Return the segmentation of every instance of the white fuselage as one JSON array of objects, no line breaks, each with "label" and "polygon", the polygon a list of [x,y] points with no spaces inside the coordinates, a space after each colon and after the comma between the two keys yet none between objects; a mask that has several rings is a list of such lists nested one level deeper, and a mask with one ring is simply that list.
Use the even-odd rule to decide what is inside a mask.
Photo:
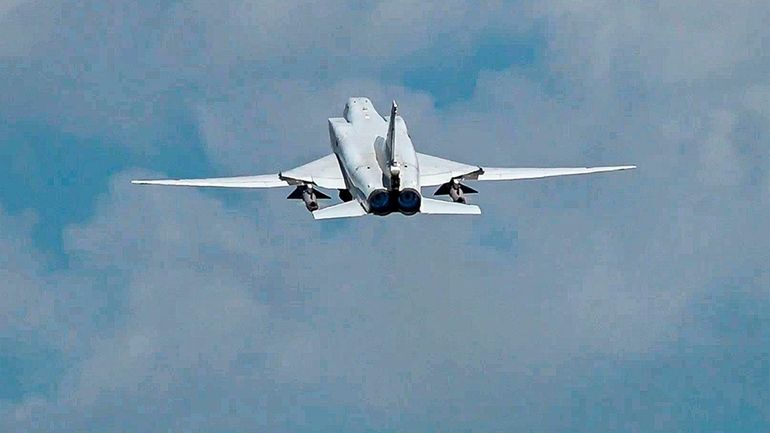
[{"label": "white fuselage", "polygon": [[329,118],[331,146],[339,161],[348,188],[354,199],[359,201],[367,212],[382,215],[397,211],[406,214],[413,214],[419,211],[421,202],[418,159],[405,123],[400,116],[396,116],[393,137],[393,153],[386,146],[389,120],[384,119],[375,109],[368,98],[350,98],[347,103],[342,118]]}]

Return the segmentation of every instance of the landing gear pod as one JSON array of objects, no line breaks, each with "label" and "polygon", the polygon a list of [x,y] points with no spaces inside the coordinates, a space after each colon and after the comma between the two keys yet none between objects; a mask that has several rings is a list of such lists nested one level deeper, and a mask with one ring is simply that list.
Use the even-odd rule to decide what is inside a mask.
[{"label": "landing gear pod", "polygon": [[449,195],[451,199],[455,202],[461,203],[465,204],[466,202],[462,188],[459,187],[459,184],[455,185],[451,185],[453,186],[449,189]]},{"label": "landing gear pod", "polygon": [[311,184],[298,186],[286,199],[302,199],[308,211],[313,212],[319,209],[318,199],[329,199],[330,197],[322,192],[316,190]]},{"label": "landing gear pod", "polygon": [[465,204],[467,201],[465,194],[477,193],[476,190],[460,183],[460,179],[452,179],[451,181],[440,186],[438,190],[433,195],[449,195],[454,202]]}]

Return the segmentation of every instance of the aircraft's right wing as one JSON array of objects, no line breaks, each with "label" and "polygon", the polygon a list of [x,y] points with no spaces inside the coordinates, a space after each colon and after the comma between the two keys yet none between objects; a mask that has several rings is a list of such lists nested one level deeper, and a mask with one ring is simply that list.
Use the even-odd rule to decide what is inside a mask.
[{"label": "aircraft's right wing", "polygon": [[417,157],[420,169],[420,185],[424,187],[441,185],[451,181],[453,179],[479,172],[481,168],[477,166],[461,163],[421,153],[417,153]]},{"label": "aircraft's right wing", "polygon": [[626,166],[586,167],[550,168],[483,168],[481,173],[471,175],[463,178],[470,180],[489,181],[512,180],[534,179],[559,176],[587,174],[616,171],[633,169],[637,166],[630,165]]},{"label": "aircraft's right wing", "polygon": [[606,172],[633,169],[637,167],[632,165],[620,166],[598,167],[537,168],[507,168],[485,167],[466,164],[432,156],[418,153],[418,161],[420,165],[420,180],[421,186],[431,186],[442,185],[455,179],[486,181],[519,180]]}]

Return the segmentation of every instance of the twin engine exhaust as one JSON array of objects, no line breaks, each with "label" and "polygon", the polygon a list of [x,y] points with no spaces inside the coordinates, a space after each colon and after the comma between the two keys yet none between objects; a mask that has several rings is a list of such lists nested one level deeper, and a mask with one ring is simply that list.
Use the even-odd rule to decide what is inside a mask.
[{"label": "twin engine exhaust", "polygon": [[400,212],[406,215],[412,215],[419,212],[421,204],[421,196],[419,192],[411,188],[407,188],[402,190],[390,190],[380,189],[376,190],[369,195],[368,201],[371,212],[378,215],[385,215],[394,212]]},{"label": "twin engine exhaust", "polygon": [[[406,215],[412,215],[420,211],[421,199],[421,194],[413,189],[409,188],[400,191],[396,190],[390,191],[383,189],[376,190],[370,194],[368,201],[371,212],[378,215],[384,215],[394,212],[400,212]],[[326,199],[330,199],[330,197],[322,192],[317,190],[310,184],[297,186],[287,199],[294,199],[303,201],[308,211],[313,212],[320,208],[317,200]],[[340,198],[344,201],[351,201],[353,198],[347,190],[340,191]]]},{"label": "twin engine exhaust", "polygon": [[[371,212],[378,215],[386,215],[393,212],[400,212],[406,215],[412,215],[420,211],[422,195],[417,190],[410,188],[399,190],[393,190],[379,189],[372,192],[368,198],[368,202]],[[318,200],[331,198],[322,192],[315,189],[312,184],[299,185],[287,198],[292,199],[302,200],[309,212],[313,212],[320,208]],[[460,179],[455,179],[440,186],[434,195],[449,195],[453,202],[465,204],[467,200],[465,194],[477,193],[476,190],[460,183]],[[340,198],[344,201],[349,201],[353,199],[348,190],[340,191]]]}]

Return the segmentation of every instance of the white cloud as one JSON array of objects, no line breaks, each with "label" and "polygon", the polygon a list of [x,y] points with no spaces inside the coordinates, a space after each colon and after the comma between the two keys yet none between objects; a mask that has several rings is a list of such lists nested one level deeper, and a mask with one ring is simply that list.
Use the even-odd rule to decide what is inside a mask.
[{"label": "white cloud", "polygon": [[[662,338],[671,339],[671,319],[680,317],[682,306],[652,297],[667,294],[667,290],[650,292],[649,280],[631,281],[637,274],[615,257],[627,254],[618,236],[623,224],[604,222],[599,243],[584,235],[596,231],[589,208],[564,214],[564,208],[527,210],[526,203],[512,206],[522,224],[517,241],[524,252],[513,258],[481,246],[473,220],[402,218],[350,223],[344,231],[319,241],[327,227],[311,223],[294,203],[257,199],[258,222],[247,216],[244,208],[230,209],[199,192],[133,187],[125,174],[116,179],[93,220],[66,233],[68,249],[81,268],[72,271],[81,278],[108,272],[127,281],[119,289],[123,300],[107,328],[84,338],[58,396],[38,409],[67,426],[93,426],[86,413],[109,413],[140,400],[153,422],[168,417],[170,423],[180,422],[177,406],[163,401],[194,399],[198,389],[184,387],[185,383],[217,383],[236,388],[235,394],[219,390],[208,392],[206,399],[249,399],[245,391],[278,400],[294,390],[328,384],[331,402],[360,397],[362,406],[378,411],[417,410],[489,373],[508,374],[542,364],[559,365],[579,354],[642,351]],[[436,369],[462,370],[466,376],[446,385]],[[145,424],[130,407],[120,418],[136,429]],[[501,206],[493,206],[488,222],[507,228]],[[574,244],[573,253],[588,249],[588,253],[563,255],[565,239]],[[55,418],[63,404],[69,416]],[[653,317],[657,327],[643,326]],[[238,381],[251,385],[242,391]],[[283,391],[270,388],[276,382]]]},{"label": "white cloud", "polygon": [[12,11],[26,0],[3,0],[0,4],[0,16],[5,15]]},{"label": "white cloud", "polygon": [[[28,229],[11,219],[0,250],[17,261],[8,311],[27,311],[3,326],[12,331],[60,325],[67,330],[50,338],[68,360],[58,393],[9,406],[9,429],[41,422],[39,430],[96,430],[106,422],[133,431],[286,428],[312,411],[340,407],[374,414],[368,424],[383,427],[403,414],[423,414],[448,402],[465,408],[449,419],[482,419],[486,409],[471,395],[479,383],[502,382],[480,394],[502,401],[519,392],[523,399],[551,401],[541,382],[569,380],[575,360],[603,356],[635,359],[647,353],[660,354],[683,337],[696,344],[711,339],[709,324],[695,326],[698,337],[681,333],[685,324],[697,322],[698,302],[748,263],[758,265],[766,254],[768,203],[756,200],[765,191],[747,182],[753,170],[766,178],[767,153],[751,159],[735,134],[746,121],[744,111],[766,112],[753,89],[764,84],[750,74],[724,88],[720,77],[751,57],[765,6],[746,3],[732,9],[720,4],[612,4],[605,2],[551,2],[534,4],[535,16],[548,21],[547,77],[523,78],[520,69],[480,73],[473,97],[438,110],[428,94],[380,82],[372,72],[433,46],[436,37],[447,37],[462,50],[486,29],[520,31],[520,21],[505,30],[510,8],[490,3],[476,9],[465,1],[446,9],[425,3],[393,2],[324,8],[239,1],[215,6],[203,2],[137,11],[133,19],[119,7],[83,11],[82,19],[97,17],[106,40],[72,49],[78,37],[61,43],[95,62],[60,63],[67,83],[45,115],[67,111],[63,124],[97,136],[125,121],[125,137],[158,135],[165,118],[155,116],[164,90],[197,87],[181,98],[198,126],[206,154],[221,174],[270,171],[298,164],[329,151],[325,117],[338,114],[347,95],[368,95],[383,111],[392,97],[398,99],[420,151],[498,165],[638,163],[638,172],[557,181],[482,186],[483,219],[393,218],[317,224],[281,191],[242,192],[243,201],[226,205],[219,194],[130,186],[126,172],[116,177],[92,219],[66,231],[64,244],[73,266],[45,279],[28,244]],[[330,78],[318,79],[312,61],[340,58]],[[38,300],[55,297],[55,314]],[[350,36],[366,31],[358,46]],[[133,38],[147,26],[150,36]],[[26,85],[40,93],[48,85]],[[444,18],[422,20],[421,14]]]},{"label": "white cloud", "polygon": [[759,85],[749,87],[745,90],[745,94],[743,97],[743,102],[746,107],[754,111],[768,119],[770,119],[770,85],[766,84],[757,84]]},{"label": "white cloud", "polygon": [[741,183],[741,177],[746,171],[742,166],[739,153],[731,137],[737,120],[735,113],[724,111],[718,111],[708,118],[708,131],[702,146],[699,164],[701,181],[706,185],[721,185],[736,186]]},{"label": "white cloud", "polygon": [[770,15],[770,8],[765,1],[746,0],[728,3],[716,1],[641,2],[637,3],[600,0],[584,1],[556,0],[537,3],[536,15],[547,20],[554,36],[550,47],[557,53],[551,60],[565,75],[579,73],[587,79],[623,79],[637,74],[652,83],[688,82],[710,78],[727,78],[733,73],[735,66],[759,55],[766,32],[764,24]]},{"label": "white cloud", "polygon": [[[400,62],[434,46],[452,47],[456,56],[466,52],[485,35],[524,31],[525,26],[514,24],[512,8],[501,3],[458,1],[438,6],[417,2],[338,3],[313,5],[305,2],[260,2],[236,0],[217,3],[203,2],[146,5],[88,1],[68,9],[64,4],[30,2],[18,7],[24,11],[7,22],[14,34],[5,39],[18,59],[5,59],[12,66],[0,90],[13,102],[0,108],[5,118],[44,121],[77,136],[106,137],[114,143],[142,150],[157,145],[157,136],[175,132],[164,130],[169,122],[192,118],[200,100],[225,102],[246,83],[246,88],[271,89],[274,82],[310,82],[313,90],[331,86],[338,80],[359,80],[363,77],[379,78],[383,68],[393,66],[401,72]],[[22,44],[14,42],[39,33],[34,43]]]},{"label": "white cloud", "polygon": [[35,250],[30,234],[36,221],[35,215],[28,212],[15,217],[8,215],[0,208],[0,254],[3,258],[0,268],[0,297],[3,301],[0,305],[0,337],[8,342],[16,338],[31,339],[39,333],[52,325],[53,307],[53,300],[45,290],[45,280],[43,276],[44,258]]}]

